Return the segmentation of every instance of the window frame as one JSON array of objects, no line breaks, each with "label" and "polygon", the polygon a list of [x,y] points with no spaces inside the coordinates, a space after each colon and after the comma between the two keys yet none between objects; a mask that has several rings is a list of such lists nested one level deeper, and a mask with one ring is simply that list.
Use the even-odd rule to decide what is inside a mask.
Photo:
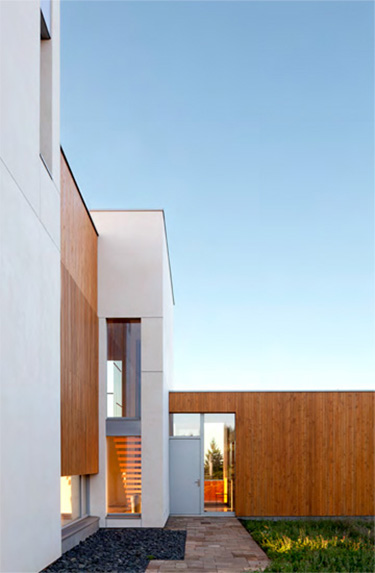
[{"label": "window frame", "polygon": [[[118,421],[121,421],[122,428],[121,433],[123,435],[139,435],[134,433],[134,422],[141,422],[141,403],[142,381],[142,369],[141,364],[142,356],[142,323],[141,318],[118,318],[106,317],[106,345],[107,351],[106,364],[108,365],[109,359],[108,342],[109,338],[108,329],[109,324],[140,324],[139,372],[136,372],[136,377],[139,381],[139,385],[135,390],[136,395],[135,406],[136,416],[108,416],[108,366],[106,372],[106,423],[107,429],[112,433],[106,435],[118,435],[113,433],[115,428],[121,429]],[[124,374],[126,378],[126,365],[122,374],[122,379],[123,389],[127,382],[124,383]],[[126,364],[126,360],[124,360],[124,364]]]}]

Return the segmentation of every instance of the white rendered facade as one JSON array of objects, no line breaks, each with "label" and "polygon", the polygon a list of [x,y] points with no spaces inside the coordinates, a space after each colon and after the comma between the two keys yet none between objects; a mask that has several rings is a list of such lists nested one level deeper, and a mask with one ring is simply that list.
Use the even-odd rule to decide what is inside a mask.
[{"label": "white rendered facade", "polygon": [[[37,572],[58,558],[62,551],[60,492],[61,460],[60,409],[61,405],[60,382],[61,348],[60,343],[61,277],[60,200],[60,6],[58,0],[1,0],[0,5],[0,412],[0,573]],[[100,517],[100,526],[163,526],[169,514],[168,422],[168,392],[172,373],[173,297],[163,211],[143,212],[93,212],[93,218],[98,229],[99,331],[99,433],[100,474],[88,476],[90,495],[89,515]],[[106,519],[106,319],[113,317],[141,319],[141,410],[140,433],[142,437],[142,511],[139,519]],[[52,15],[48,25],[49,38],[41,39],[41,5]]]},{"label": "white rendered facade", "polygon": [[[98,232],[98,305],[99,327],[99,474],[90,478],[90,493],[91,513],[100,517],[100,525],[105,527],[162,527],[169,516],[168,393],[172,369],[173,295],[163,211],[95,211],[91,213]],[[138,520],[112,516],[107,519],[106,496],[106,438],[107,338],[106,321],[110,318],[141,319],[141,427],[142,449],[142,511]]]},{"label": "white rendered facade", "polygon": [[[40,2],[32,0],[15,1],[1,0],[0,5],[0,234],[1,259],[0,280],[0,409],[1,466],[0,471],[0,572],[38,571],[61,555],[60,497],[60,204],[59,61],[60,54],[59,19],[59,1],[51,2],[50,40],[41,40],[41,21]],[[45,162],[40,157],[41,141],[46,136],[46,155]],[[41,106],[42,90],[45,100]]]}]

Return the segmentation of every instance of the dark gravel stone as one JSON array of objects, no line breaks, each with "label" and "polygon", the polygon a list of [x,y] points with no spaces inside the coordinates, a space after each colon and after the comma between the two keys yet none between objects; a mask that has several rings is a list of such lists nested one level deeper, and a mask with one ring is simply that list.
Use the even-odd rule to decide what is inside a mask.
[{"label": "dark gravel stone", "polygon": [[60,573],[64,572],[85,573],[143,573],[147,567],[150,559],[171,560],[184,560],[186,535],[186,531],[173,531],[155,528],[141,528],[137,529],[103,528],[66,553],[42,572],[47,573]]}]

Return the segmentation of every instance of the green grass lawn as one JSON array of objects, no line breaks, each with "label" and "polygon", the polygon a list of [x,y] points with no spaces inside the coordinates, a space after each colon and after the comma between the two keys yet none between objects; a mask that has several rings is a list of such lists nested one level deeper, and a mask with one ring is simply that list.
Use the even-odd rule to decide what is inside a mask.
[{"label": "green grass lawn", "polygon": [[246,528],[272,561],[266,572],[351,572],[374,573],[375,569],[374,530],[374,522],[362,520],[334,520],[274,521],[264,520],[260,521],[248,520],[243,522]]}]

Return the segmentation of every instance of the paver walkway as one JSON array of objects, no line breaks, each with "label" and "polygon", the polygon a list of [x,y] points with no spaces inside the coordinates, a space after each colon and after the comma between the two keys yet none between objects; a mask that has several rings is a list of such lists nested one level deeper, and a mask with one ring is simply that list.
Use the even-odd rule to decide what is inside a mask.
[{"label": "paver walkway", "polygon": [[167,529],[187,530],[185,557],[184,561],[167,561],[153,560],[148,564],[147,572],[191,571],[195,573],[239,573],[253,571],[263,571],[270,562],[267,556],[247,532],[237,519],[233,517],[170,517],[166,525]]}]

